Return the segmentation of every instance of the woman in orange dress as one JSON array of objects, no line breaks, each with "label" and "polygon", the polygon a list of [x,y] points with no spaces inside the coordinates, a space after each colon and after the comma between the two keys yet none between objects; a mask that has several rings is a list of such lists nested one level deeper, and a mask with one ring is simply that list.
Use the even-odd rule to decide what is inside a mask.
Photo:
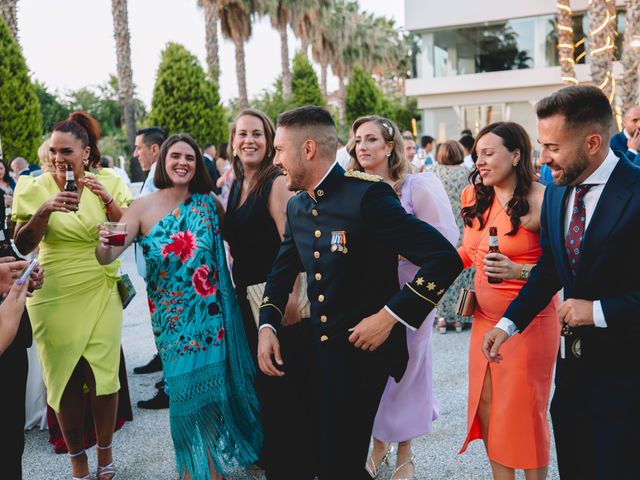
[{"label": "woman in orange dress", "polygon": [[[501,363],[488,363],[481,351],[483,335],[497,324],[510,302],[516,297],[541,253],[539,244],[540,216],[544,187],[535,181],[531,160],[531,142],[526,132],[520,125],[510,122],[499,122],[487,126],[479,133],[473,150],[478,159],[471,183],[461,194],[462,214],[465,225],[459,253],[466,267],[476,265],[475,287],[476,299],[469,354],[469,395],[467,436],[460,453],[465,451],[470,441],[481,438],[484,442],[495,480],[513,480],[517,469],[524,469],[527,480],[546,479],[549,460],[550,436],[546,414],[548,406],[553,368],[559,344],[560,325],[557,321],[555,299],[542,311],[524,333],[515,336],[504,348],[510,348]],[[488,254],[490,227],[497,227],[499,252]],[[489,284],[487,275],[502,279],[501,283]]]}]

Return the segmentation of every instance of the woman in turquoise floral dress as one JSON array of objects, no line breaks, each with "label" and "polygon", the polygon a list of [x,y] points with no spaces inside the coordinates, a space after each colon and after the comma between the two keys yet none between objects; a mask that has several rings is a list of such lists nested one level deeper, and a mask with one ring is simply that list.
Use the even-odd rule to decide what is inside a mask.
[{"label": "woman in turquoise floral dress", "polygon": [[236,467],[249,465],[257,461],[262,439],[257,399],[253,386],[253,364],[245,338],[241,316],[226,263],[220,228],[223,209],[211,191],[213,187],[197,145],[189,135],[179,134],[169,138],[162,146],[154,181],[159,190],[134,202],[121,219],[127,226],[127,236],[124,247],[108,246],[107,230],[101,229],[101,243],[96,249],[96,256],[101,264],[112,263],[137,236],[146,261],[147,273],[147,291],[153,331],[170,393],[170,424],[180,478],[199,480],[220,479]]}]

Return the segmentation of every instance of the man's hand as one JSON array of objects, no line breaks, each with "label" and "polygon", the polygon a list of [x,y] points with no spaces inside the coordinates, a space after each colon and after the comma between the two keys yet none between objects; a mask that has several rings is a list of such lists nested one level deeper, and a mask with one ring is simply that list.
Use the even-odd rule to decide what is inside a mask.
[{"label": "man's hand", "polygon": [[558,308],[558,317],[561,325],[568,325],[571,327],[577,327],[581,326],[594,325],[593,312],[593,301],[574,299],[566,299]]},{"label": "man's hand", "polygon": [[628,139],[627,143],[628,149],[633,150],[637,152],[640,150],[640,129],[636,129],[632,137]]},{"label": "man's hand", "polygon": [[351,332],[349,340],[355,347],[363,350],[374,351],[387,339],[391,331],[397,320],[383,308],[377,313],[362,320],[354,327],[348,330]]},{"label": "man's hand", "polygon": [[494,328],[486,333],[483,338],[482,353],[489,362],[494,362],[499,363],[503,358],[499,351],[502,345],[509,339],[509,335],[503,330],[499,328]]},{"label": "man's hand", "polygon": [[259,368],[265,375],[272,376],[284,376],[285,374],[274,365],[273,358],[275,358],[275,362],[281,367],[283,363],[280,352],[280,346],[277,337],[271,328],[265,327],[259,331],[257,352]]}]

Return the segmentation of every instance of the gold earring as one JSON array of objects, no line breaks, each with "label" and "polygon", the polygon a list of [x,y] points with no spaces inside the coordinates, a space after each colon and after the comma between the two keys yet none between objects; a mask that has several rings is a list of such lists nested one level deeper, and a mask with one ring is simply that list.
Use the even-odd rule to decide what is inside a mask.
[{"label": "gold earring", "polygon": [[235,158],[237,156],[237,152],[235,148],[234,147],[232,153]]},{"label": "gold earring", "polygon": [[89,162],[89,159],[84,159],[83,162],[84,166],[88,166]]},{"label": "gold earring", "polygon": [[385,157],[390,157],[391,156],[391,152],[387,152],[385,155],[387,156]]}]

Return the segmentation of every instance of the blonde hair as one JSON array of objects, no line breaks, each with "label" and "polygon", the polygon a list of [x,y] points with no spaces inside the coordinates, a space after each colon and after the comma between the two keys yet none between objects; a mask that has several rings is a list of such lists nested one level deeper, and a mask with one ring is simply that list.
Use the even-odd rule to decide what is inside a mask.
[{"label": "blonde hair", "polygon": [[50,138],[46,138],[43,142],[39,147],[37,153],[39,160],[39,162],[44,172],[49,172],[53,171],[53,166],[51,160],[49,151],[50,143]]},{"label": "blonde hair", "polygon": [[400,131],[395,123],[387,118],[373,115],[361,117],[355,120],[351,128],[353,135],[349,141],[347,146],[347,150],[351,158],[349,167],[355,170],[364,171],[363,167],[358,162],[355,150],[355,134],[358,128],[365,123],[372,122],[377,125],[384,141],[393,143],[393,148],[388,159],[389,176],[395,183],[394,188],[396,192],[400,191],[403,180],[411,171],[411,163],[406,159],[404,151],[404,142]]},{"label": "blonde hair", "polygon": [[442,165],[458,165],[464,162],[464,152],[461,145],[456,140],[450,140],[437,144],[435,157],[437,162]]}]

